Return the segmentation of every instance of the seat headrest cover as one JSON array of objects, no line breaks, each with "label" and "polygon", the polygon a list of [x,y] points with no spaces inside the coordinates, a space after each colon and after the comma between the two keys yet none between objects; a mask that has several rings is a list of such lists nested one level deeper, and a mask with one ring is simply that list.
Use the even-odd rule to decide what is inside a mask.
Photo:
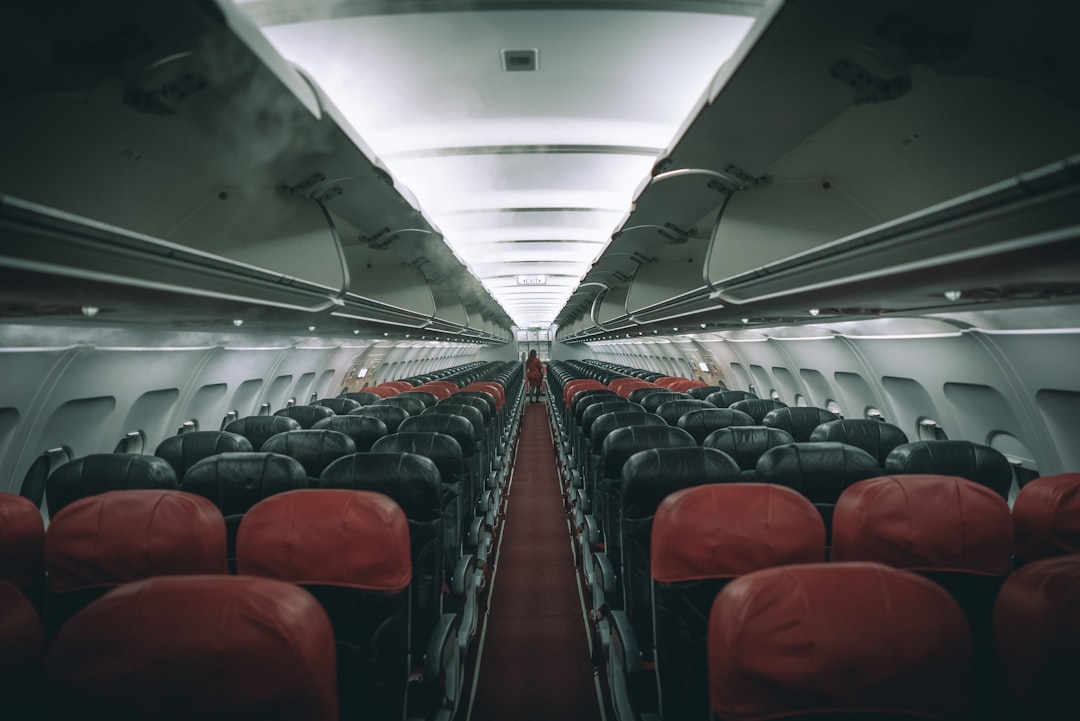
[{"label": "seat headrest cover", "polygon": [[239,573],[273,577],[301,584],[337,585],[376,591],[397,591],[407,587],[411,579],[410,543],[407,519],[401,508],[387,496],[372,492],[335,489],[312,489],[288,492],[267,498],[251,509],[241,521],[237,537],[237,566]]},{"label": "seat headrest cover", "polygon": [[798,441],[809,441],[814,430],[823,423],[840,420],[839,416],[825,409],[814,407],[782,407],[771,411],[762,418],[762,425],[780,428],[788,432]]},{"label": "seat headrest cover", "polygon": [[266,452],[224,453],[203,459],[188,469],[180,486],[180,490],[207,498],[219,508],[223,515],[235,515],[244,513],[260,500],[272,494],[308,487],[308,477],[303,465],[296,459],[282,454]]},{"label": "seat headrest cover", "polygon": [[410,416],[419,415],[427,407],[423,400],[404,394],[400,394],[382,399],[374,405],[388,405],[406,410]]},{"label": "seat headrest cover", "polygon": [[588,390],[611,390],[602,383],[596,380],[590,379],[576,379],[567,383],[563,387],[563,399],[564,407],[571,408],[574,395],[579,391]]},{"label": "seat headrest cover", "polygon": [[78,613],[61,628],[47,656],[46,671],[50,687],[73,710],[81,706],[105,717],[173,721],[254,721],[259,718],[268,721],[337,721],[337,702],[334,636],[327,614],[313,595],[297,586],[272,579],[238,576],[184,576],[153,578],[116,588]]},{"label": "seat headrest cover", "polygon": [[44,524],[39,509],[29,499],[11,493],[0,493],[0,581],[8,581],[22,589],[42,577],[44,570],[44,558],[43,554],[45,533]]},{"label": "seat headrest cover", "polygon": [[392,387],[386,384],[380,384],[380,385],[368,387],[365,391],[381,398],[385,398],[395,396],[401,392],[400,388]]},{"label": "seat headrest cover", "polygon": [[1007,503],[989,488],[959,477],[926,474],[886,476],[860,481],[844,490],[837,502],[833,517],[832,558],[837,561],[874,561],[895,567],[921,571],[951,571],[983,575],[1005,576],[1009,571],[1012,548],[1012,523]]},{"label": "seat headrest cover", "polygon": [[75,501],[53,518],[46,535],[45,558],[51,592],[62,592],[85,588],[116,585],[152,576],[227,573],[226,527],[222,513],[205,497],[179,491],[125,490],[95,495]]},{"label": "seat headrest cover", "polygon": [[438,402],[439,398],[436,394],[416,389],[403,392],[400,397],[414,398],[419,400],[424,403],[425,408],[429,408],[433,406]]},{"label": "seat headrest cover", "polygon": [[309,477],[317,477],[330,462],[341,456],[357,452],[355,444],[347,435],[336,431],[323,429],[303,429],[279,434],[268,439],[261,448],[262,452],[278,453],[292,457],[301,463]]},{"label": "seat headrest cover", "polygon": [[704,400],[712,403],[719,408],[725,408],[736,402],[748,399],[757,399],[755,394],[740,390],[723,390],[707,395]]},{"label": "seat headrest cover", "polygon": [[253,449],[261,448],[262,444],[273,435],[291,430],[298,430],[302,427],[299,422],[292,418],[285,416],[271,415],[267,416],[251,416],[237,419],[225,426],[224,431],[244,436],[249,440]]},{"label": "seat headrest cover", "polygon": [[[39,674],[44,654],[43,630],[38,612],[24,593],[10,582],[0,579],[0,662],[0,673],[6,681],[0,683],[0,688],[8,689],[7,682],[29,671],[32,677],[34,668]],[[18,718],[18,710],[14,715]]]},{"label": "seat headrest cover", "polygon": [[640,451],[659,448],[696,447],[693,438],[684,430],[665,425],[636,425],[617,428],[605,437],[600,453],[602,474],[608,478],[621,478],[624,464],[631,456]]},{"label": "seat headrest cover", "polygon": [[1018,560],[1028,562],[1061,555],[1080,553],[1080,473],[1068,473],[1037,478],[1025,485],[1018,493],[1012,511],[1015,538],[1014,545]]},{"label": "seat headrest cover", "polygon": [[756,468],[760,480],[786,486],[799,491],[814,503],[834,503],[844,489],[857,481],[883,475],[883,471],[875,459],[865,451],[842,443],[821,442],[813,443],[807,442],[777,446],[765,451],[758,460]]},{"label": "seat headrest cover", "polygon": [[814,428],[808,440],[816,442],[823,441],[841,442],[861,448],[874,456],[881,465],[893,448],[908,442],[906,434],[898,427],[888,423],[867,419],[840,419],[824,422]]},{"label": "seat headrest cover", "polygon": [[1076,717],[1077,697],[1075,680],[1080,672],[1080,659],[1076,651],[1080,644],[1080,554],[1035,561],[1012,573],[1005,581],[997,597],[994,611],[993,630],[1000,680],[1006,702],[1006,718],[1018,718],[1062,721]]},{"label": "seat headrest cover", "polygon": [[765,417],[774,410],[788,407],[782,402],[771,399],[753,398],[732,402],[728,407],[732,409],[741,411],[754,418],[756,424],[761,425]]},{"label": "seat headrest cover", "polygon": [[358,452],[366,451],[379,438],[389,433],[386,423],[382,420],[369,415],[338,415],[318,421],[313,427],[314,430],[326,429],[342,433],[350,437],[356,446]]},{"label": "seat headrest cover", "polygon": [[317,405],[301,405],[284,408],[276,411],[274,415],[289,417],[297,421],[303,429],[309,429],[318,421],[336,414],[333,410],[325,406]]},{"label": "seat headrest cover", "polygon": [[234,433],[222,431],[193,431],[164,439],[156,448],[154,455],[163,458],[173,466],[178,479],[182,479],[183,475],[191,465],[208,456],[224,452],[241,452],[254,450],[249,440],[244,436]]},{"label": "seat headrest cover", "polygon": [[733,458],[742,470],[753,470],[763,454],[771,448],[794,443],[794,439],[785,430],[757,425],[738,425],[718,429],[708,434],[701,445],[723,452]]},{"label": "seat headrest cover", "polygon": [[686,391],[691,397],[704,400],[709,395],[716,392],[727,390],[726,386],[722,385],[704,385],[691,388]]},{"label": "seat headrest cover", "polygon": [[709,618],[708,655],[711,706],[715,714],[726,721],[758,721],[800,715],[861,712],[868,714],[908,714],[920,718],[948,719],[967,718],[973,658],[971,632],[961,608],[944,589],[920,576],[876,564],[830,563],[767,568],[732,580],[715,598]]},{"label": "seat headrest cover", "polygon": [[457,415],[465,418],[472,424],[474,431],[478,436],[482,437],[485,426],[485,417],[482,411],[475,406],[467,404],[454,402],[446,402],[444,403],[439,403],[432,407],[425,410],[423,415]]},{"label": "seat headrest cover", "polygon": [[618,428],[633,425],[646,425],[667,426],[666,422],[655,414],[639,409],[613,411],[597,417],[590,428],[590,442],[594,452],[599,453],[600,447],[606,436]]},{"label": "seat headrest cover", "polygon": [[378,394],[361,391],[359,392],[351,392],[342,394],[340,397],[356,401],[362,406],[370,405],[376,402],[380,397]]},{"label": "seat headrest cover", "polygon": [[436,400],[444,400],[450,397],[458,388],[455,384],[450,383],[449,386],[438,384],[434,384],[429,382],[416,387],[416,391],[423,391],[435,396]]},{"label": "seat headrest cover", "polygon": [[411,417],[403,421],[398,430],[399,433],[427,432],[441,433],[451,436],[457,440],[465,458],[471,458],[476,452],[476,440],[475,429],[471,422],[462,416],[447,414],[430,414]]},{"label": "seat headrest cover", "polygon": [[655,412],[662,417],[669,425],[676,426],[683,415],[691,411],[714,408],[714,406],[706,401],[689,398],[679,398],[679,399],[668,401],[659,405]]},{"label": "seat headrest cover", "polygon": [[323,472],[319,480],[319,487],[371,491],[387,495],[400,505],[409,520],[428,521],[440,518],[442,509],[440,472],[434,462],[427,458],[413,453],[388,453],[370,452],[346,456],[331,463]]},{"label": "seat headrest cover", "polygon": [[446,434],[431,432],[413,432],[409,433],[395,433],[379,439],[372,447],[371,452],[395,452],[414,453],[428,458],[434,462],[440,471],[443,483],[451,483],[464,472],[464,457],[460,445],[456,439]]},{"label": "seat headrest cover", "polygon": [[702,485],[671,493],[658,507],[652,529],[651,570],[654,580],[669,583],[715,578],[731,578],[764,568],[788,564],[819,563],[825,561],[825,528],[820,514],[810,502],[794,490],[771,484],[730,483]]},{"label": "seat headrest cover", "polygon": [[884,472],[891,474],[905,474],[922,473],[960,476],[992,488],[1003,498],[1007,498],[1012,479],[1012,469],[1004,455],[994,448],[962,440],[946,441],[919,441],[900,445],[894,448],[885,459]]},{"label": "seat headrest cover", "polygon": [[161,457],[135,454],[93,454],[65,463],[49,476],[46,486],[46,497],[50,515],[54,516],[64,507],[76,499],[113,490],[145,488],[174,490],[178,488],[178,480],[174,467]]},{"label": "seat headrest cover", "polygon": [[388,433],[394,433],[402,421],[410,416],[409,412],[403,408],[386,405],[370,405],[362,407],[350,412],[348,415],[354,415],[364,417],[371,417],[382,421],[386,425]]}]

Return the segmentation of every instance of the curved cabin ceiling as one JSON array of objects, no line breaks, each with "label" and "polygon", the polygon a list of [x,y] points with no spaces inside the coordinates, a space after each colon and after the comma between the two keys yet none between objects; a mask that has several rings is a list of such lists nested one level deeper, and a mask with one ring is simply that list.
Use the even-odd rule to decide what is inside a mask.
[{"label": "curved cabin ceiling", "polygon": [[699,108],[709,84],[749,31],[768,0],[734,2],[674,1],[497,2],[332,0],[240,0],[240,4],[279,52],[322,88],[397,180],[409,188],[455,254],[485,286],[519,327],[550,325],[630,211],[634,193],[681,128]]}]

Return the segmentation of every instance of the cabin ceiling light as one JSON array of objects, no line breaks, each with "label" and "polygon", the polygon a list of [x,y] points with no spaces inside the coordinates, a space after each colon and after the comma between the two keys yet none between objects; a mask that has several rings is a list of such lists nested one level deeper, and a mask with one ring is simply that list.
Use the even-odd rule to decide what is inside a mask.
[{"label": "cabin ceiling light", "polygon": [[750,320],[751,319],[747,318],[743,317],[745,318],[741,318],[741,322],[744,324],[748,324]]},{"label": "cabin ceiling light", "polygon": [[81,309],[83,316],[90,318],[94,317],[98,314],[100,310],[98,307],[90,306],[82,306]]},{"label": "cabin ceiling light", "polygon": [[820,314],[820,310],[816,308],[812,308],[808,310],[808,311],[811,316],[816,317]]},{"label": "cabin ceiling light", "polygon": [[353,333],[355,334],[353,335],[359,335],[360,331],[359,329],[354,329]]},{"label": "cabin ceiling light", "polygon": [[944,297],[948,300],[954,302],[959,300],[962,296],[962,290],[948,290],[944,292]]},{"label": "cabin ceiling light", "polygon": [[316,326],[312,325],[313,326],[308,326],[308,328],[309,332],[313,332],[316,330]]},{"label": "cabin ceiling light", "polygon": [[239,327],[243,325],[244,321],[241,319],[235,319],[231,322],[235,327]]}]

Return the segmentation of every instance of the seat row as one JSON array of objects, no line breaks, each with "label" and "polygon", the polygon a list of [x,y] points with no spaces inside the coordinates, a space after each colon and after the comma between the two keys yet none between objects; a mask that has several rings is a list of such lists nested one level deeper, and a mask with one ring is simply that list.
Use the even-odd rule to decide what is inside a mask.
[{"label": "seat row", "polygon": [[[45,643],[3,647],[25,653],[22,669],[32,669],[46,648],[45,718],[67,717],[89,706],[102,715],[126,718],[252,718],[377,718],[451,718],[461,693],[459,630],[463,618],[429,601],[441,592],[439,497],[431,485],[422,503],[416,484],[413,510],[426,504],[428,521],[412,520],[387,494],[341,489],[304,489],[277,494],[257,503],[241,520],[237,541],[238,576],[227,576],[225,520],[218,509],[203,496],[172,490],[116,490],[78,500],[57,514],[44,537],[44,560],[49,572],[49,594],[44,626]],[[34,612],[21,618],[41,635],[41,623]],[[34,607],[22,592],[12,606]],[[402,463],[424,460],[402,454]]]},{"label": "seat row", "polygon": [[[664,497],[684,486],[706,483],[778,479],[818,501],[818,524],[823,535],[832,528],[831,509],[843,489],[857,481],[889,473],[933,473],[936,464],[948,474],[972,477],[983,482],[982,486],[963,480],[987,505],[1009,537],[996,546],[1007,570],[1012,547],[1008,508],[1003,500],[1011,477],[1007,463],[988,448],[957,442],[911,444],[899,452],[886,470],[868,452],[836,443],[792,444],[789,434],[758,475],[714,448],[693,448],[693,443],[657,416],[636,409],[637,421],[650,414],[648,425],[623,427],[610,432],[621,440],[608,447],[609,435],[600,448],[611,452],[604,467],[594,457],[592,467],[604,482],[604,492],[595,494],[601,508],[600,523],[578,513],[581,503],[590,503],[586,484],[580,484],[580,469],[572,469],[568,485],[579,523],[583,570],[591,589],[599,655],[607,660],[608,679],[616,707],[627,706],[631,688],[641,689],[634,676],[654,661],[647,562],[652,512]],[[585,398],[599,396],[605,400],[591,400],[593,408],[619,402],[610,400],[610,389],[598,388],[586,381],[558,379],[564,383],[565,416],[552,422],[557,432],[567,433],[565,426],[585,417],[577,414]],[[762,436],[781,432],[774,428],[735,427],[727,430]],[[980,699],[987,699],[987,668],[979,668]],[[986,604],[974,625],[988,629]],[[962,514],[941,523],[962,528]],[[571,458],[579,453],[571,442],[563,451]],[[979,634],[980,652],[986,648],[988,633]],[[844,421],[826,421],[833,428],[845,428]],[[625,662],[640,653],[640,664]],[[618,410],[598,415],[609,420]],[[981,583],[994,591],[994,580]],[[830,498],[814,498],[826,490]],[[826,558],[827,545],[816,560]],[[664,667],[657,653],[657,668]],[[721,411],[698,409],[692,413]],[[936,491],[949,499],[949,491]],[[981,582],[964,582],[979,588]],[[882,423],[866,421],[874,428]],[[693,545],[685,536],[680,542]]]}]

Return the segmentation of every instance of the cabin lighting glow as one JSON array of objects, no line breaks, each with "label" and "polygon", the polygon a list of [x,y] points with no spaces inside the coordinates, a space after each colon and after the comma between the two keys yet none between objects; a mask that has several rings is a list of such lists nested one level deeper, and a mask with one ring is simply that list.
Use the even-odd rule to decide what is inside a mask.
[{"label": "cabin lighting glow", "polygon": [[359,335],[360,331],[359,329],[354,329],[353,333],[355,334],[353,335]]},{"label": "cabin lighting glow", "polygon": [[703,372],[708,372],[709,369],[707,364],[704,362],[699,362],[698,365],[699,369]]},{"label": "cabin lighting glow", "polygon": [[948,300],[952,302],[957,301],[962,298],[962,290],[948,290],[944,292],[944,297]]},{"label": "cabin lighting glow", "polygon": [[741,322],[744,324],[748,324],[750,320],[749,318],[741,318]]},{"label": "cabin lighting glow", "polygon": [[243,325],[244,322],[243,319],[235,319],[231,322],[235,327],[239,327]]},{"label": "cabin lighting glow", "polygon": [[98,307],[90,306],[82,306],[81,311],[84,317],[90,318],[94,317],[98,314],[100,310]]},{"label": "cabin lighting glow", "polygon": [[308,331],[313,332],[316,330],[316,326],[312,325],[313,326],[308,326]]},{"label": "cabin lighting glow", "polygon": [[811,316],[816,317],[820,314],[820,309],[814,308],[812,308],[808,310],[808,311]]}]

